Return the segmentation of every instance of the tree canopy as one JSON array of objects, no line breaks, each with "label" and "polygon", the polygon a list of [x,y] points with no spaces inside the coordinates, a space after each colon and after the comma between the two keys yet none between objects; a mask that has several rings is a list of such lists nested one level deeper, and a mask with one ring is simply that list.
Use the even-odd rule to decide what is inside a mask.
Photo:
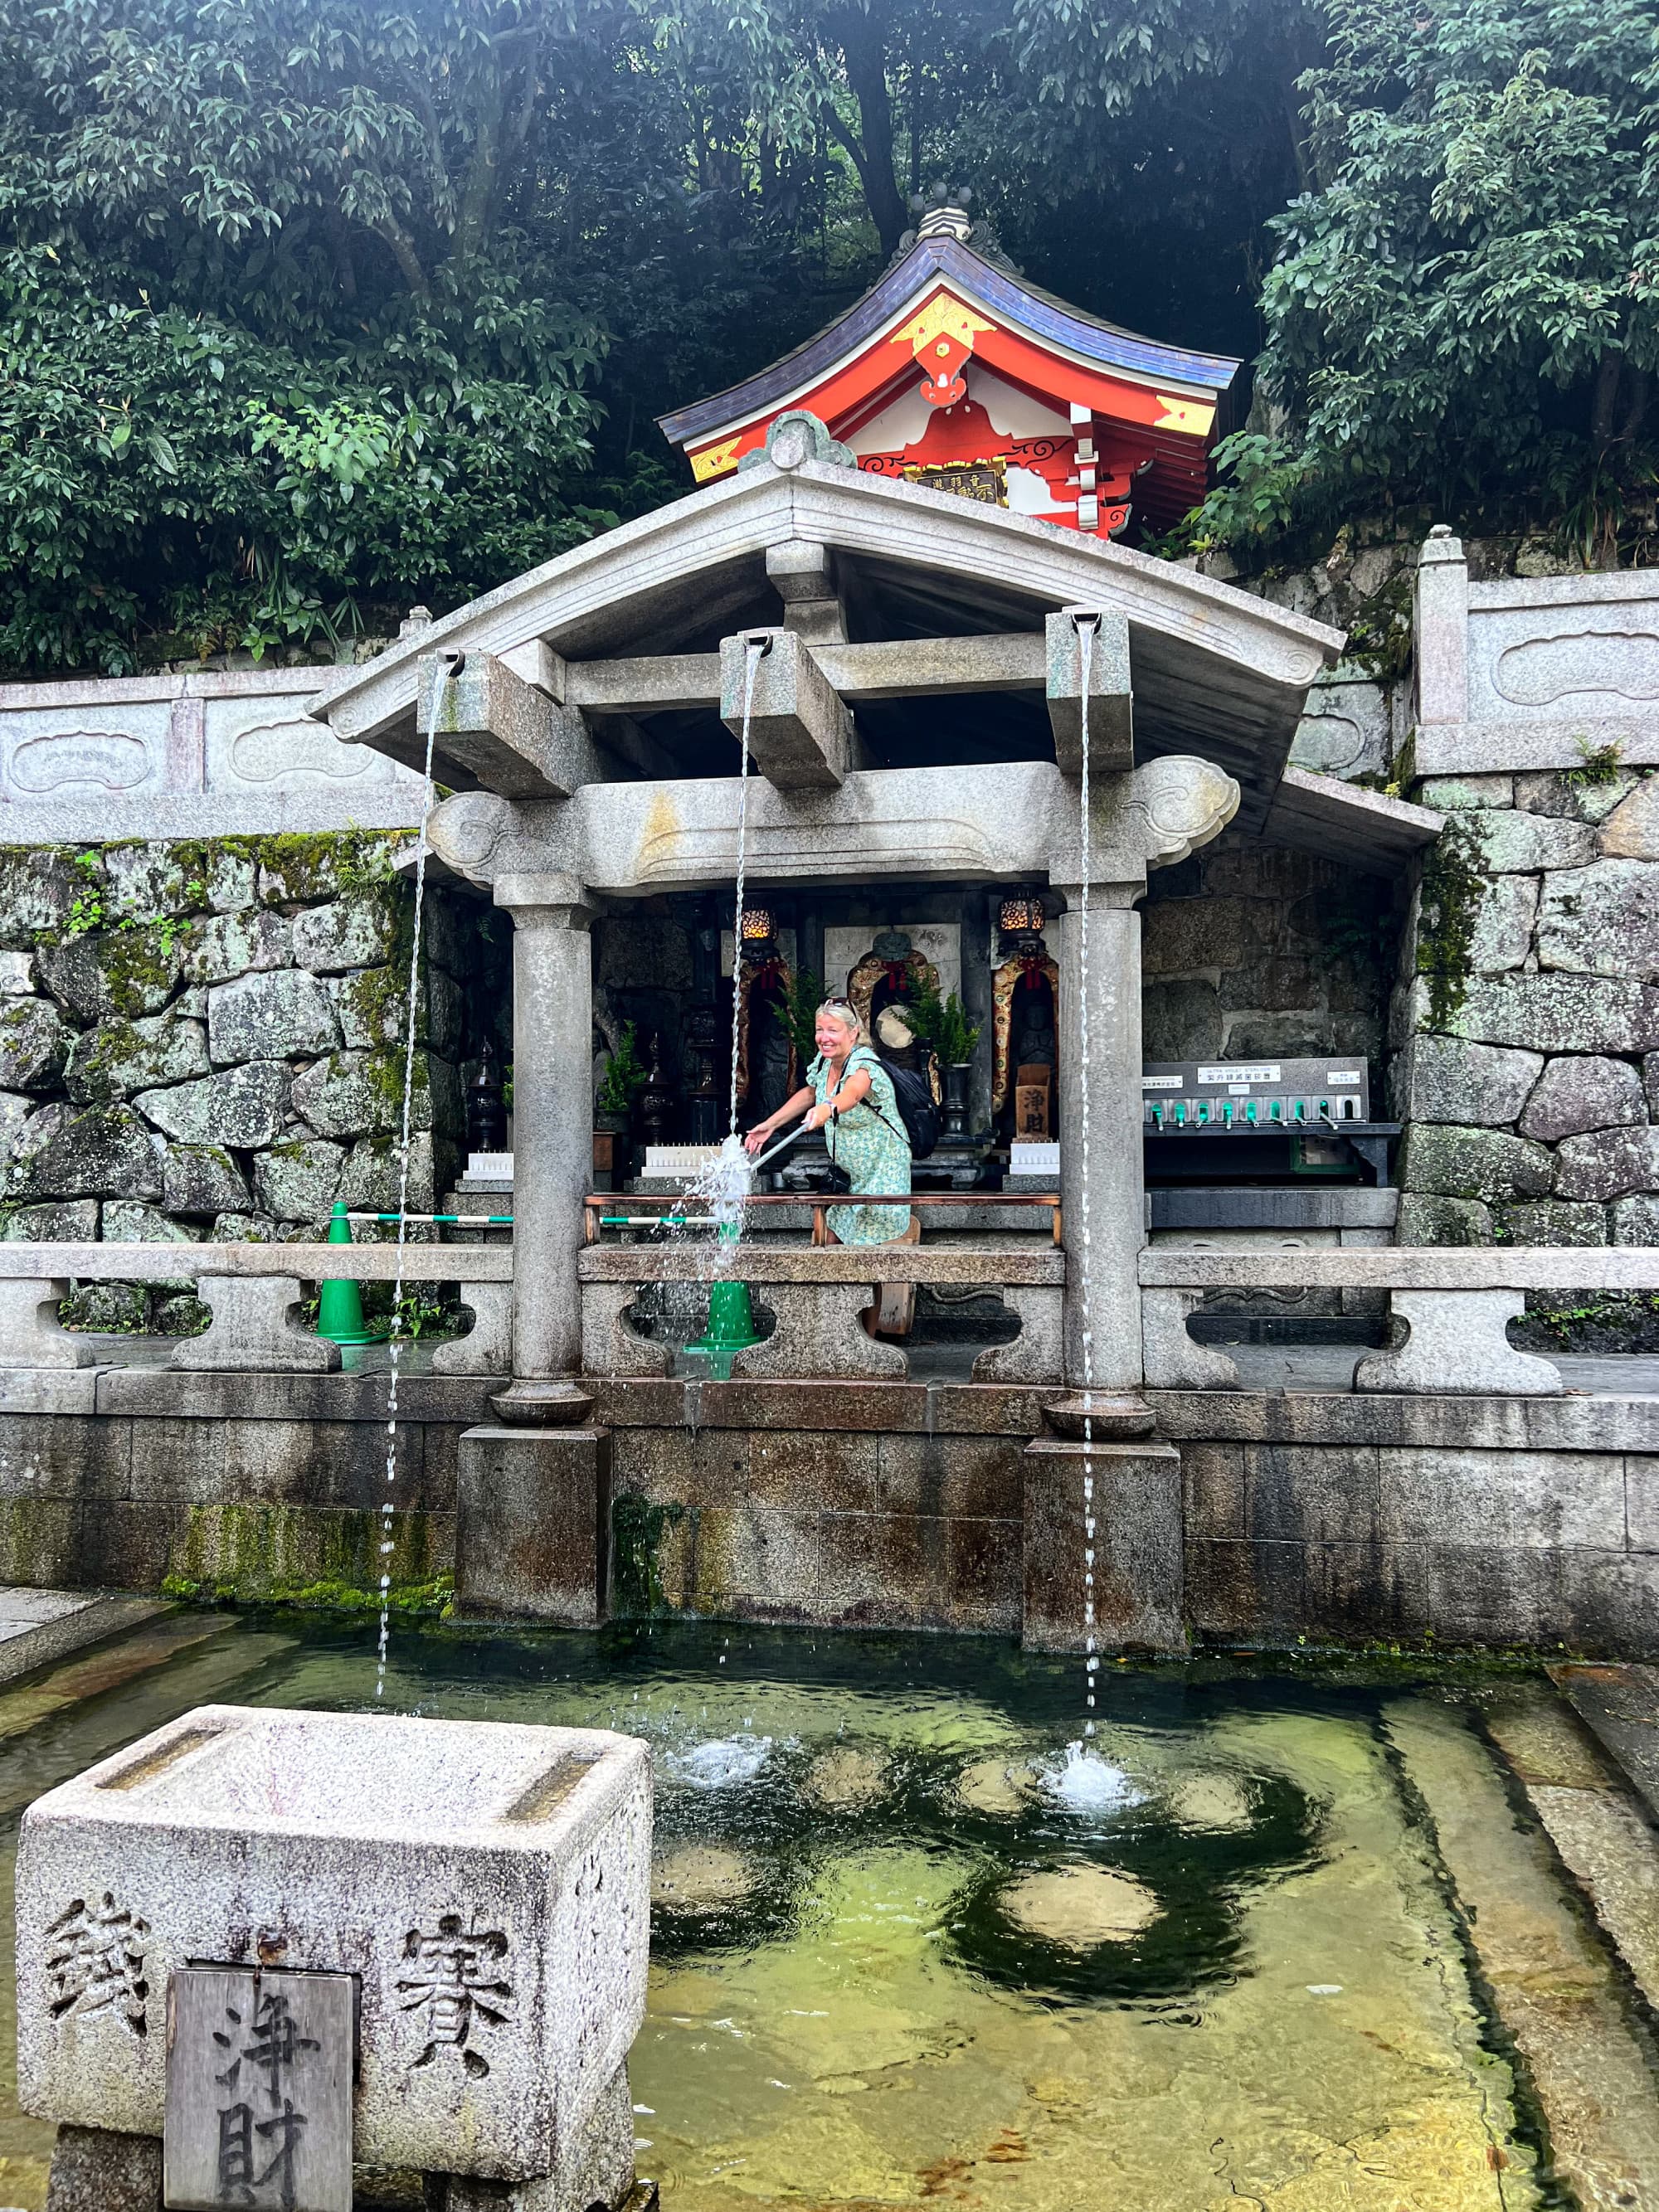
[{"label": "tree canopy", "polygon": [[1270,224],[1277,251],[1261,295],[1267,341],[1258,367],[1259,422],[1231,444],[1231,475],[1198,526],[1226,538],[1267,534],[1302,514],[1340,516],[1359,501],[1427,500],[1452,515],[1510,507],[1553,521],[1589,561],[1614,559],[1624,532],[1650,532],[1655,477],[1650,395],[1659,357],[1659,14],[1649,0],[1328,0],[1329,57],[1301,80],[1314,185]]},{"label": "tree canopy", "polygon": [[0,664],[15,670],[127,669],[225,647],[325,649],[423,600],[441,610],[684,487],[651,416],[751,372],[838,312],[879,271],[929,179],[969,183],[1030,276],[1085,307],[1182,343],[1261,356],[1255,410],[1191,538],[1240,542],[1398,499],[1531,502],[1606,556],[1650,491],[1659,56],[1652,0],[0,0]]}]

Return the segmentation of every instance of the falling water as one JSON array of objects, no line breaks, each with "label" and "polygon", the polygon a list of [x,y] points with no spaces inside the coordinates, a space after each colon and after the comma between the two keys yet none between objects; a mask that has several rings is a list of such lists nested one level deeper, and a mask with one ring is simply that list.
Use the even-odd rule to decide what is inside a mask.
[{"label": "falling water", "polygon": [[[728,1270],[742,1233],[745,1205],[753,1182],[750,1158],[738,1130],[739,1060],[741,1043],[741,973],[751,719],[757,671],[769,645],[763,638],[745,639],[745,663],[740,740],[740,783],[738,816],[733,940],[732,1035],[728,1132],[718,1152],[686,1188],[687,1200],[700,1201],[714,1224],[714,1236],[704,1243],[702,1231],[689,1248],[697,1254],[700,1274],[709,1283]],[[672,1339],[685,1341],[697,1323],[693,1315],[696,1295],[689,1288],[665,1282],[659,1289],[659,1312]],[[688,1231],[670,1231],[676,1244],[688,1242]]]},{"label": "falling water", "polygon": [[1084,1410],[1083,1492],[1085,1543],[1084,1614],[1087,1718],[1085,1735],[1094,1734],[1095,1685],[1098,1665],[1095,1632],[1095,1534],[1092,1391],[1093,1328],[1092,1325],[1090,1192],[1091,1097],[1089,954],[1089,909],[1091,844],[1089,714],[1095,620],[1087,617],[1077,623],[1080,657],[1081,720],[1080,824],[1080,890],[1078,926],[1079,1025],[1079,1107],[1081,1288],[1081,1370]]},{"label": "falling water", "polygon": [[746,861],[746,837],[751,716],[755,684],[759,661],[769,647],[765,638],[752,636],[745,640],[744,681],[740,739],[741,744],[740,783],[738,819],[732,973],[732,1050],[729,1097],[728,1150],[738,1133],[741,993],[740,989]]},{"label": "falling water", "polygon": [[465,656],[455,657],[447,674],[441,667],[434,674],[425,744],[422,794],[416,861],[414,914],[409,977],[402,1108],[398,1155],[399,1172],[397,1233],[398,1261],[393,1287],[388,1395],[386,1480],[380,1518],[380,1604],[375,1692],[377,1700],[383,1697],[388,1652],[392,1530],[395,1492],[404,1256],[406,1241],[414,1062],[417,1027],[417,1002],[429,819],[434,801],[433,759],[440,704],[447,684],[459,675]]}]

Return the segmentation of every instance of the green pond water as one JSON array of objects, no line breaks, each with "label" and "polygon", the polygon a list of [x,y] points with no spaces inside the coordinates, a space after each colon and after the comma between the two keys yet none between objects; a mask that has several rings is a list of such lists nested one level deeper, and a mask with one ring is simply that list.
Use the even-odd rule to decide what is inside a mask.
[{"label": "green pond water", "polygon": [[[646,1735],[656,1749],[656,1896],[649,2014],[631,2061],[641,2166],[684,2212],[935,2203],[1006,2212],[1454,2212],[1555,2205],[1501,2043],[1482,2003],[1431,1838],[1395,1761],[1389,1717],[1460,1705],[1460,1681],[1205,1667],[1103,1669],[1096,1738],[1080,1754],[1080,1671],[983,1642],[675,1628],[605,1635],[397,1633],[386,1708],[452,1717],[605,1726]],[[0,2003],[11,2006],[10,1881],[19,1814],[33,1795],[201,1701],[361,1708],[374,1698],[373,1629],[277,1618],[174,1615],[0,1698],[0,1802],[5,1886]],[[0,2206],[40,2207],[51,2136],[15,2108],[10,2016],[0,2022]]]}]

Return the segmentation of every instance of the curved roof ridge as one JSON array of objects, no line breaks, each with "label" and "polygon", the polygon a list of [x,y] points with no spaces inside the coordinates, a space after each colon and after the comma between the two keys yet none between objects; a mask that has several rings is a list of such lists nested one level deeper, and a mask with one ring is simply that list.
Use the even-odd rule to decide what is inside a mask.
[{"label": "curved roof ridge", "polygon": [[846,311],[797,347],[750,378],[656,419],[669,442],[681,447],[777,404],[803,382],[824,374],[850,350],[864,346],[915,295],[934,280],[952,280],[1031,332],[1104,368],[1219,392],[1227,389],[1241,364],[1238,359],[1170,346],[1089,314],[992,263],[954,237],[928,237],[919,241]]}]

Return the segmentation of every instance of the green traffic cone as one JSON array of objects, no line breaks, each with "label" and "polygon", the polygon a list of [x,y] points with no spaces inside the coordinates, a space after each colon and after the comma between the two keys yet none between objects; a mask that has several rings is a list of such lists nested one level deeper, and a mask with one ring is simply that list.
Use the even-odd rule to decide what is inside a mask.
[{"label": "green traffic cone", "polygon": [[[740,1280],[719,1279],[711,1283],[708,1320],[703,1338],[686,1347],[690,1352],[708,1358],[711,1379],[729,1380],[734,1353],[761,1340],[754,1322],[749,1285]],[[717,1232],[722,1243],[736,1243],[738,1232],[735,1224]]]},{"label": "green traffic cone", "polygon": [[[383,1342],[390,1331],[366,1327],[359,1286],[355,1279],[322,1281],[319,1285],[318,1335],[341,1346],[361,1346]],[[332,1208],[326,1241],[331,1244],[349,1244],[353,1242],[347,1210],[343,1200],[336,1200]]]}]

